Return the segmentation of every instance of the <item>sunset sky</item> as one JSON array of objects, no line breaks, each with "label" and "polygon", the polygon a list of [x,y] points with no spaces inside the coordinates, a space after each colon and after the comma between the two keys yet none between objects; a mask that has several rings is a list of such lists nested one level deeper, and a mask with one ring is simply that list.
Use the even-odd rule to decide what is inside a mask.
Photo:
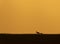
[{"label": "sunset sky", "polygon": [[59,33],[60,35],[60,0],[0,0],[0,33],[21,33],[19,34],[24,33],[36,33],[34,32],[38,31],[42,33],[53,34],[58,34]]}]

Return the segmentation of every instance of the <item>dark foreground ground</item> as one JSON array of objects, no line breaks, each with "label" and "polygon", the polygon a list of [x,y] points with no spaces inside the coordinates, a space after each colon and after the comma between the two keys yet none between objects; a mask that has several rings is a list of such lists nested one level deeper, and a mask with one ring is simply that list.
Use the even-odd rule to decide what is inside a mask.
[{"label": "dark foreground ground", "polygon": [[60,34],[0,34],[0,44],[60,44]]}]

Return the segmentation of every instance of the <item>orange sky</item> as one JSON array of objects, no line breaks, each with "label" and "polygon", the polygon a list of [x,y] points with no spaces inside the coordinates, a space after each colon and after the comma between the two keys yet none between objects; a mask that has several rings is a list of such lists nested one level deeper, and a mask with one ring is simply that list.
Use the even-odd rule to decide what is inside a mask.
[{"label": "orange sky", "polygon": [[36,30],[40,32],[49,34],[50,33],[60,33],[60,0],[0,0],[0,33],[35,33]]}]

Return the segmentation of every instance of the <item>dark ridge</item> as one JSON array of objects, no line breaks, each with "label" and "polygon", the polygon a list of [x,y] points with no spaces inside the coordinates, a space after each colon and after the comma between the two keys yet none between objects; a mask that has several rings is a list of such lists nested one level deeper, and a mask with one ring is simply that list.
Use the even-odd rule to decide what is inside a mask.
[{"label": "dark ridge", "polygon": [[60,34],[0,34],[0,44],[60,44]]}]

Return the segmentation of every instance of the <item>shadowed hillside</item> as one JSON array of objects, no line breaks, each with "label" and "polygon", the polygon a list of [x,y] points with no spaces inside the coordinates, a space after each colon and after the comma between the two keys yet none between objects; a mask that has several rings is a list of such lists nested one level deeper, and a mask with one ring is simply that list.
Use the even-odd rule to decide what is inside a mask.
[{"label": "shadowed hillside", "polygon": [[60,34],[0,34],[0,44],[6,44],[4,43],[9,44],[13,44],[11,43],[16,44],[26,44],[24,43],[29,44],[58,44],[56,43],[60,44]]}]

